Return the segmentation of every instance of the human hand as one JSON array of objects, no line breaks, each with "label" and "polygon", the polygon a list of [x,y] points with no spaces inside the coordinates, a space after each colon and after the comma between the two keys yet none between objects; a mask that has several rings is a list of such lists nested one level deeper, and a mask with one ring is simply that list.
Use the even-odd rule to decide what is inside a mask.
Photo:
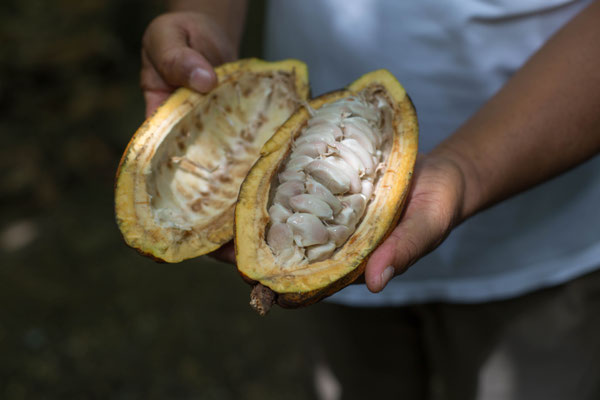
[{"label": "human hand", "polygon": [[366,267],[365,278],[368,288],[375,293],[381,291],[392,276],[402,273],[414,262],[440,244],[452,228],[469,216],[563,172],[600,153],[600,119],[598,111],[600,104],[600,73],[600,54],[597,43],[600,32],[600,0],[590,4],[551,38],[513,75],[509,81],[454,133],[449,137],[431,154],[419,160],[404,216],[389,238],[373,253]]},{"label": "human hand", "polygon": [[220,261],[235,265],[236,263],[235,249],[234,244],[232,240],[223,245],[219,248],[208,254],[211,257]]},{"label": "human hand", "polygon": [[145,31],[142,42],[142,53],[141,84],[146,104],[146,116],[148,117],[177,87],[184,86],[203,93],[212,89],[218,83],[213,67],[222,63],[234,60],[237,56],[235,47],[222,28],[209,16],[201,13],[193,12],[178,12],[161,15],[151,22]]},{"label": "human hand", "polygon": [[391,234],[372,254],[367,264],[364,275],[364,279],[369,290],[373,292],[380,292],[393,276],[403,273],[415,262],[441,244],[450,232],[463,218],[463,199],[465,191],[465,176],[459,165],[450,158],[444,156],[432,155],[420,155],[416,163],[412,186],[406,201],[406,208],[398,224]]}]

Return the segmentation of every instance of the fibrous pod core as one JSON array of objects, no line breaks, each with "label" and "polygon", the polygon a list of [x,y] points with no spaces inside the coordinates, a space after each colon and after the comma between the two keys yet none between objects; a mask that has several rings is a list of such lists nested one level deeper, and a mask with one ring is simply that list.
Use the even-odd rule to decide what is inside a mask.
[{"label": "fibrous pod core", "polygon": [[[293,140],[291,151],[284,161],[271,188],[273,195],[269,202],[270,220],[267,230],[267,243],[274,253],[276,262],[284,268],[295,267],[330,258],[352,234],[361,220],[370,202],[374,186],[381,170],[375,167],[384,164],[393,135],[389,102],[383,93],[364,91],[356,95],[346,97],[326,104],[317,110],[311,110],[312,115],[305,126]],[[304,147],[311,143],[320,143],[324,150],[307,155]],[[279,217],[283,211],[288,218]],[[297,190],[289,191],[290,186],[294,186]]]}]

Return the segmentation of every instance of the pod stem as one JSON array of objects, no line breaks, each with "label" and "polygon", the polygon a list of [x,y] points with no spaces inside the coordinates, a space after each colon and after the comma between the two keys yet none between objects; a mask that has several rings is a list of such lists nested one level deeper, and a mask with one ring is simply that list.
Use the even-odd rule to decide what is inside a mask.
[{"label": "pod stem", "polygon": [[266,315],[269,311],[274,303],[275,303],[276,295],[271,289],[259,283],[253,287],[250,297],[250,306],[262,316]]}]

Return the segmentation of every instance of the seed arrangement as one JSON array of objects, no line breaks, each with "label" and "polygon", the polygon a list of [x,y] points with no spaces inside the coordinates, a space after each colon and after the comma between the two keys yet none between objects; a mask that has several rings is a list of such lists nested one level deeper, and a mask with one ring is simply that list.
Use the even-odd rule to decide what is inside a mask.
[{"label": "seed arrangement", "polygon": [[350,96],[325,105],[312,113],[312,117],[293,143],[293,148],[278,177],[279,185],[275,188],[273,201],[269,209],[271,223],[267,236],[267,242],[282,265],[289,266],[328,259],[349,237],[362,217],[373,192],[373,186],[382,156],[381,147],[384,140],[382,131],[383,121],[381,109],[387,105],[381,98],[377,107],[361,96]]}]

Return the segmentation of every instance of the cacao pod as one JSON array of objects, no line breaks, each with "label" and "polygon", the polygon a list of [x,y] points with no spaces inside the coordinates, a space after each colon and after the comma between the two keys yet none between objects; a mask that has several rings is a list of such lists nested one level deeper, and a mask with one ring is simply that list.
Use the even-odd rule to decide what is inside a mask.
[{"label": "cacao pod", "polygon": [[251,303],[262,315],[275,303],[287,308],[312,304],[348,285],[363,273],[369,255],[389,234],[397,223],[408,191],[417,154],[418,128],[415,110],[404,89],[387,70],[378,70],[365,75],[345,89],[318,97],[296,111],[263,146],[258,160],[250,170],[241,186],[235,212],[235,244],[237,267],[242,276],[254,286]]},{"label": "cacao pod", "polygon": [[308,96],[308,76],[305,64],[294,59],[271,63],[255,59],[246,59],[216,67],[218,85],[207,94],[199,94],[184,88],[179,89],[137,130],[123,154],[117,173],[115,189],[115,210],[117,223],[127,244],[144,254],[164,262],[177,262],[211,252],[232,239],[234,208],[240,185],[250,167],[258,158],[260,149],[276,130]]}]

